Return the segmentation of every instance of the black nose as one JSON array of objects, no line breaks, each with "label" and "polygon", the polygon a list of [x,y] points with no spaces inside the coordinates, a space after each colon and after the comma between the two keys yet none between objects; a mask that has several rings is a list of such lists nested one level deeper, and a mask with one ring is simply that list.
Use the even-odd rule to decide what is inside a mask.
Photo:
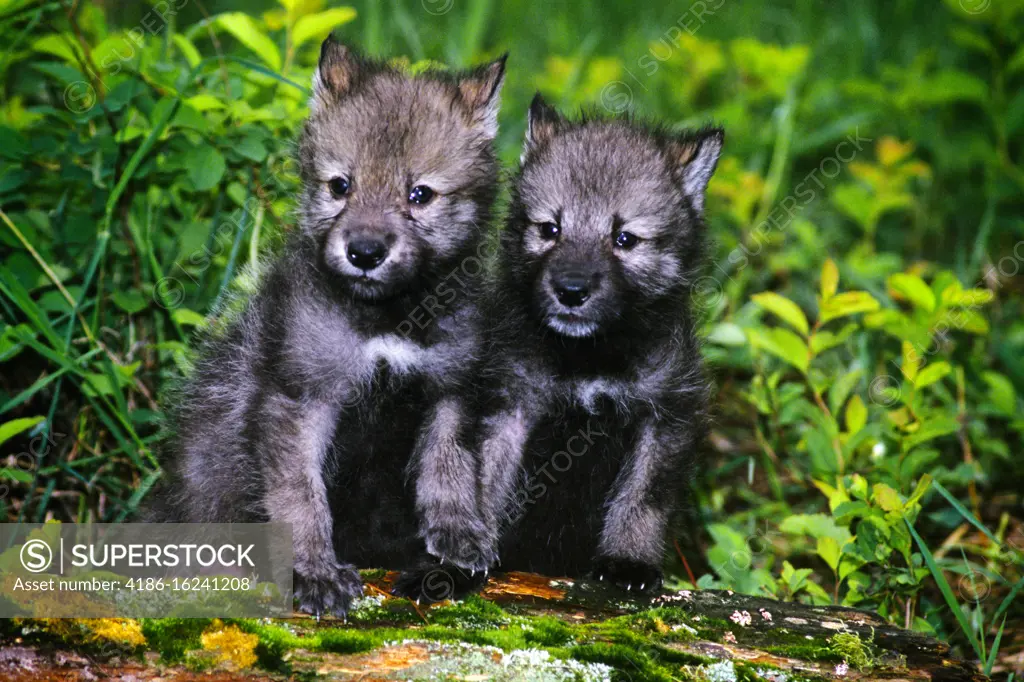
[{"label": "black nose", "polygon": [[356,267],[362,270],[367,271],[374,269],[386,259],[389,251],[388,247],[382,240],[362,238],[352,240],[347,247],[347,258]]},{"label": "black nose", "polygon": [[580,307],[589,299],[591,293],[590,278],[581,273],[572,272],[558,275],[553,278],[552,287],[559,302],[569,307]]}]

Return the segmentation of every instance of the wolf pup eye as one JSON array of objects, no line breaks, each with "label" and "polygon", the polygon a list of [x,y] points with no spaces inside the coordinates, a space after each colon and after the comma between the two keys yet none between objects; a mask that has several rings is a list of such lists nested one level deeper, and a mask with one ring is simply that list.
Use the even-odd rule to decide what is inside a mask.
[{"label": "wolf pup eye", "polygon": [[616,234],[615,241],[616,246],[627,250],[632,248],[639,242],[639,238],[635,235],[629,232],[621,231]]},{"label": "wolf pup eye", "polygon": [[339,199],[347,195],[350,189],[350,183],[348,179],[343,177],[335,177],[328,181],[329,190],[335,199]]},{"label": "wolf pup eye", "polygon": [[539,224],[539,232],[541,237],[546,240],[555,240],[560,236],[561,228],[555,223],[549,222]]},{"label": "wolf pup eye", "polygon": [[430,202],[434,198],[435,193],[431,188],[424,185],[417,185],[410,190],[408,197],[408,202],[420,205],[424,205]]}]

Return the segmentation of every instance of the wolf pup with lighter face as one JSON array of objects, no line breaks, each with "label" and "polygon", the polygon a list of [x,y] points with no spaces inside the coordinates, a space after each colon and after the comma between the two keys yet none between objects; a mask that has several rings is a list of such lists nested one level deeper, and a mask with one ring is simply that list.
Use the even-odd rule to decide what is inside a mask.
[{"label": "wolf pup with lighter face", "polygon": [[496,312],[489,334],[495,347],[486,353],[493,389],[478,444],[482,464],[481,501],[489,527],[502,530],[501,568],[579,577],[587,573],[627,589],[654,589],[661,585],[665,540],[697,457],[705,429],[706,388],[689,300],[704,251],[704,191],[715,169],[725,136],[720,128],[678,133],[644,126],[624,119],[566,120],[537,96],[532,104],[521,170],[514,184],[509,222],[501,237],[499,271],[490,308]]},{"label": "wolf pup with lighter face", "polygon": [[297,597],[303,611],[343,613],[362,588],[355,566],[403,567],[427,551],[472,571],[487,568],[476,495],[477,467],[473,455],[457,445],[465,410],[453,391],[467,381],[481,338],[471,290],[478,267],[462,267],[477,255],[497,190],[498,167],[493,147],[505,59],[463,74],[427,71],[414,76],[360,56],[329,38],[324,44],[314,80],[310,114],[298,147],[302,182],[300,224],[239,319],[207,345],[184,391],[176,419],[176,451],[167,519],[197,522],[276,521],[292,524]]}]

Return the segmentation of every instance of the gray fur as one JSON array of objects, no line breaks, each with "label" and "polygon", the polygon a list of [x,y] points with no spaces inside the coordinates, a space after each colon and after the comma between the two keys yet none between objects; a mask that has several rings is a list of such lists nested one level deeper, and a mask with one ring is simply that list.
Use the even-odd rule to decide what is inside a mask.
[{"label": "gray fur", "polygon": [[[421,537],[458,536],[451,543],[431,542],[429,549],[465,566],[479,566],[484,552],[463,538],[481,534],[476,509],[474,455],[455,444],[463,407],[453,392],[468,381],[481,338],[471,281],[411,335],[401,324],[450,272],[478,249],[497,189],[497,165],[492,147],[505,59],[464,74],[429,72],[413,76],[364,58],[328,38],[314,80],[311,114],[301,136],[299,159],[303,183],[298,227],[237,320],[205,343],[194,372],[180,391],[164,507],[151,516],[189,522],[283,521],[292,524],[298,597],[302,610],[343,612],[362,586],[354,566],[334,554],[331,489],[352,437],[375,438],[351,420],[358,415],[386,435],[390,417],[374,408],[415,389],[426,403],[415,451],[396,454],[414,474]],[[380,266],[364,273],[345,257],[353,238],[385,239],[391,249]],[[417,205],[409,200],[410,187],[427,184],[437,195],[429,204]],[[348,177],[352,190],[340,196],[331,191],[331,179]],[[358,514],[387,515],[388,509],[358,509]],[[365,538],[365,545],[383,544],[386,538]]]},{"label": "gray fur", "polygon": [[[509,222],[501,237],[500,272],[492,292],[492,318],[485,373],[494,382],[481,430],[481,502],[495,542],[504,525],[503,567],[559,574],[579,573],[580,528],[566,528],[562,519],[601,516],[589,553],[594,574],[624,586],[652,588],[660,584],[664,541],[703,439],[707,396],[689,299],[704,253],[703,196],[724,140],[721,129],[673,133],[622,119],[566,120],[537,97],[532,105],[521,171],[514,186]],[[545,431],[571,435],[592,429],[591,419],[600,425],[587,445],[601,451],[591,460],[572,450],[573,467],[599,467],[598,457],[622,462],[603,490],[603,500],[589,510],[581,490],[595,480],[580,471],[574,483],[552,491],[556,476],[548,482],[544,512],[516,509],[526,452],[543,456]],[[556,291],[568,272],[585,284],[582,303],[565,304]],[[619,230],[638,238],[627,248],[617,242]],[[558,226],[557,239],[544,223]],[[570,447],[557,440],[555,449]]]}]

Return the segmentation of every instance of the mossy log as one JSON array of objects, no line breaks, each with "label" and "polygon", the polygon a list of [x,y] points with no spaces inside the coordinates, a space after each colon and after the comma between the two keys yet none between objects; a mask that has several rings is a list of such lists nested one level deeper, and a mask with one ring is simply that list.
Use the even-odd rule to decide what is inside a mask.
[{"label": "mossy log", "polygon": [[[0,656],[0,678],[14,682],[33,680],[158,679],[218,681],[304,679],[345,680],[583,681],[762,680],[985,680],[973,665],[951,657],[948,645],[927,636],[893,626],[875,614],[855,609],[781,602],[722,591],[664,592],[650,596],[619,591],[601,583],[552,579],[530,574],[512,573],[493,576],[480,596],[425,608],[387,594],[394,574],[367,572],[367,593],[345,623],[329,617],[318,621],[302,615],[278,621],[150,621],[140,626],[147,643],[118,650],[115,642],[96,649],[94,641],[77,648],[65,625],[59,638],[45,638],[52,621],[24,621],[5,631]],[[231,652],[218,649],[226,641],[234,642]]]}]

